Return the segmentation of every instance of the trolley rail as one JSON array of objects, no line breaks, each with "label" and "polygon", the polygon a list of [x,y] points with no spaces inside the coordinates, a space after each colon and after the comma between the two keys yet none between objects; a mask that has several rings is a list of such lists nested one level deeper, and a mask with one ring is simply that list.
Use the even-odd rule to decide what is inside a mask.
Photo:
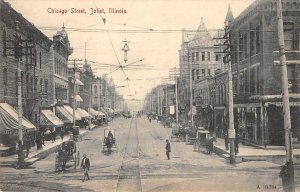
[{"label": "trolley rail", "polygon": [[143,191],[142,184],[142,175],[139,158],[140,160],[140,148],[138,134],[137,123],[136,118],[132,118],[130,125],[129,131],[128,133],[125,147],[123,151],[121,164],[118,170],[118,174],[117,178],[116,187],[115,191],[117,192],[121,191],[142,192]]}]

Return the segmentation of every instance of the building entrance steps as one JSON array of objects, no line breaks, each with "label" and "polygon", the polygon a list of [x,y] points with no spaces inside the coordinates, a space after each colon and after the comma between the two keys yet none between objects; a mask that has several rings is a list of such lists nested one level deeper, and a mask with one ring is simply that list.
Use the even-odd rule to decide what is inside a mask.
[{"label": "building entrance steps", "polygon": [[[63,141],[67,141],[70,140],[70,135],[68,134],[67,133],[62,141],[60,137],[58,137],[54,142],[50,141],[45,141],[45,147],[43,144],[43,148],[39,150],[37,150],[36,145],[32,147],[31,146],[30,152],[27,158],[24,159],[25,163],[25,165],[29,165],[32,164],[37,161],[44,158],[50,154],[51,153],[55,151],[56,147],[62,143]],[[0,166],[12,167],[13,166],[17,164],[18,159],[18,155],[17,154],[13,154],[15,155],[12,155],[4,157],[0,157]],[[87,131],[89,130],[81,129],[80,129],[79,132],[79,136],[82,137],[89,132]],[[24,154],[26,151],[27,150],[24,150]],[[95,128],[95,126],[92,127]]]},{"label": "building entrance steps", "polygon": [[[249,161],[259,161],[263,160],[268,161],[279,164],[283,164],[285,163],[286,153],[284,146],[267,146],[267,148],[260,148],[252,146],[244,145],[241,143],[239,143],[238,152],[236,155],[236,162]],[[225,140],[222,138],[217,138],[217,142],[214,143],[214,152],[220,156],[226,158],[224,159],[229,159],[230,155],[230,151],[225,149]],[[293,149],[294,159],[294,163],[300,164],[300,149]]]}]

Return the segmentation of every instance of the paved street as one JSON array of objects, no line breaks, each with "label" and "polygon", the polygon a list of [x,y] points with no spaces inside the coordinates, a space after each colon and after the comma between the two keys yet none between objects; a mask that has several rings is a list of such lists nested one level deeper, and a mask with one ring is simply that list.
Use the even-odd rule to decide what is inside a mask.
[{"label": "paved street", "polygon": [[[28,191],[118,191],[214,191],[253,191],[282,191],[281,180],[279,177],[279,165],[274,164],[263,161],[249,162],[240,163],[233,166],[227,163],[226,160],[214,154],[210,155],[193,151],[193,147],[182,142],[171,142],[171,160],[167,160],[165,153],[165,140],[169,138],[171,129],[162,127],[159,122],[153,121],[151,123],[145,118],[134,118],[128,119],[118,118],[105,127],[97,128],[91,131],[87,134],[77,143],[81,156],[85,153],[91,159],[91,167],[90,174],[91,180],[82,183],[83,174],[82,170],[78,168],[74,170],[71,164],[67,164],[67,170],[63,172],[55,172],[54,165],[55,154],[51,154],[46,158],[41,160],[24,170],[17,170],[12,168],[0,167],[1,177],[1,189],[5,191],[15,191],[19,190]],[[103,133],[105,128],[116,129],[116,138],[118,146],[118,151],[113,150],[111,154],[102,153],[102,149]],[[295,180],[299,181],[300,178],[299,169],[295,170]]]}]

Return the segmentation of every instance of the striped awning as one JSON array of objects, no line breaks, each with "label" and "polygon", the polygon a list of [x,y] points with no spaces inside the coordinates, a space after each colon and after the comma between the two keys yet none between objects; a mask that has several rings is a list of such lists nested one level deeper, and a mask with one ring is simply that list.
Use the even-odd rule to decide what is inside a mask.
[{"label": "striped awning", "polygon": [[[6,103],[0,103],[0,131],[9,134],[13,133],[18,133],[18,112],[10,105]],[[24,117],[22,117],[22,121],[23,131],[30,130],[36,130],[36,127],[28,120]]]},{"label": "striped awning", "polygon": [[78,109],[77,107],[76,112],[80,114],[81,117],[85,118],[89,117],[89,113],[83,109],[79,108]]},{"label": "striped awning", "polygon": [[[64,105],[64,107],[69,114],[73,116],[73,108],[72,108],[68,105]],[[82,118],[78,112],[77,113],[75,109],[75,120],[81,120],[81,118]]]},{"label": "striped awning", "polygon": [[92,116],[97,116],[98,114],[98,112],[92,108],[89,108],[90,112]]},{"label": "striped awning", "polygon": [[69,113],[63,106],[56,106],[56,116],[60,119],[65,123],[72,123],[73,121],[73,116],[70,114]]},{"label": "striped awning", "polygon": [[54,127],[62,127],[64,123],[56,116],[54,114],[51,110],[41,110],[40,119],[40,124],[41,126]]}]

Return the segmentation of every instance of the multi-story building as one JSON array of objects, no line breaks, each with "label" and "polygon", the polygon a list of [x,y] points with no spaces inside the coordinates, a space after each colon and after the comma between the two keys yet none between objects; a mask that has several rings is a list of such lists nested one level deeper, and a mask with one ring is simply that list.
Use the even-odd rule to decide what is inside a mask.
[{"label": "multi-story building", "polygon": [[[180,68],[180,82],[179,87],[180,107],[182,112],[183,110],[186,118],[188,113],[190,110],[190,94],[194,95],[193,96],[193,103],[195,103],[195,94],[197,87],[197,82],[205,78],[210,77],[214,75],[216,70],[223,69],[224,67],[222,57],[224,56],[220,52],[220,48],[215,46],[215,44],[219,44],[221,40],[217,38],[223,36],[223,31],[221,30],[214,31],[214,36],[209,32],[204,23],[203,18],[201,19],[200,25],[195,33],[188,32],[183,30],[181,50],[179,50]],[[192,89],[190,92],[190,80],[192,80]]]},{"label": "multi-story building", "polygon": [[21,77],[23,112],[24,116],[28,118],[33,124],[38,125],[39,119],[39,108],[42,104],[49,103],[49,98],[47,94],[47,90],[50,82],[51,65],[48,60],[50,48],[52,43],[50,39],[21,15],[12,8],[9,3],[6,3],[1,0],[0,3],[0,55],[1,53],[0,62],[0,73],[1,79],[0,100],[9,104],[16,108],[17,106],[17,61],[14,56],[14,52],[12,48],[14,46],[13,41],[15,40],[16,30],[16,20],[19,24],[19,34],[22,40],[22,55],[20,59],[21,66],[20,70],[22,71]]},{"label": "multi-story building", "polygon": [[[276,0],[257,0],[239,15],[230,25],[231,49],[231,58],[233,77],[234,105],[235,125],[236,131],[243,139],[253,143],[269,145],[284,145],[284,132],[282,108],[281,75],[281,68],[279,64],[279,53],[276,10]],[[293,140],[300,140],[300,107],[299,103],[300,93],[300,69],[299,65],[300,53],[299,25],[300,15],[300,2],[297,0],[284,0],[283,5],[284,38],[287,61],[288,76],[289,84],[292,131]]]}]

